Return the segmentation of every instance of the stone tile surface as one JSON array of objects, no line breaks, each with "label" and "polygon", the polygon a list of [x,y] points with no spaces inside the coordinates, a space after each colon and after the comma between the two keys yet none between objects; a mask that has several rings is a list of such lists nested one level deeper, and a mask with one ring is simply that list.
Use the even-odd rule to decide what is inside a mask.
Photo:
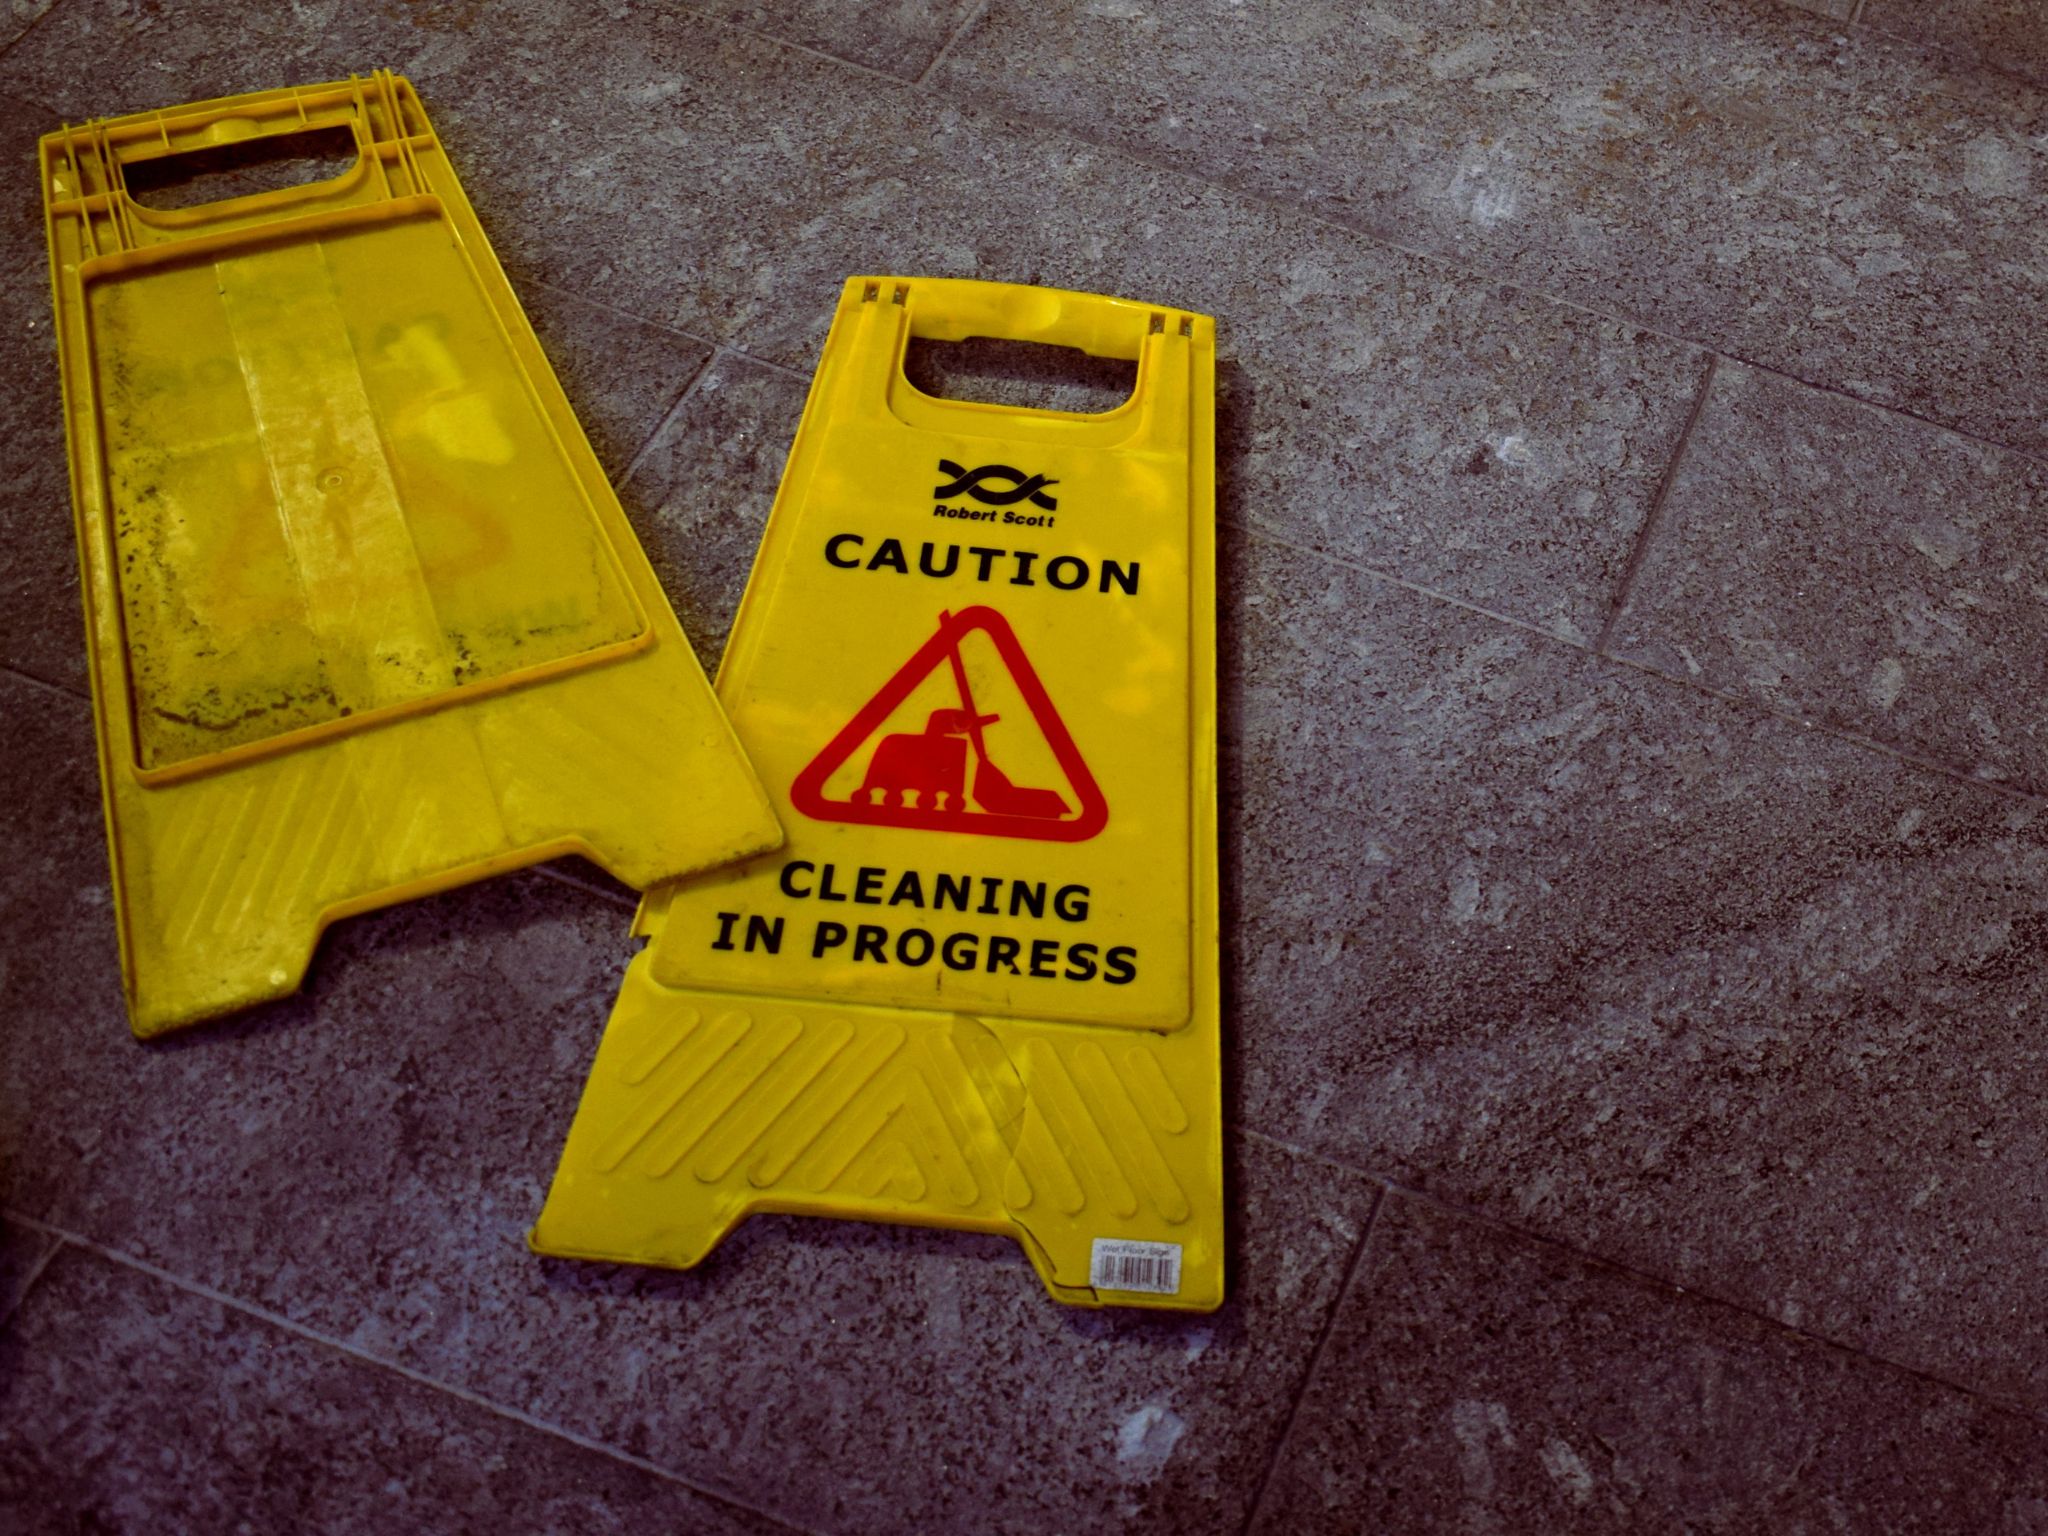
[{"label": "stone tile surface", "polygon": [[2048,1512],[2048,1427],[1935,1383],[1769,1327],[1748,1316],[1588,1262],[1577,1256],[1396,1197],[1388,1202],[1329,1340],[1254,1528],[1288,1536],[1357,1531],[2032,1532]]},{"label": "stone tile surface", "polygon": [[519,1530],[523,1532],[666,1531],[705,1536],[762,1536],[787,1529],[617,1460],[394,1375],[331,1348],[83,1250],[66,1249],[0,1338],[0,1520],[10,1532],[310,1530],[348,1532]]},{"label": "stone tile surface", "polygon": [[1906,766],[1862,748],[1256,541],[1228,549],[1224,694],[1233,978],[1243,1123],[1819,1333],[2036,1407],[2048,1404],[2048,1284],[2036,1259],[2048,1208],[2048,1138],[2031,1107],[2048,1091],[2048,1050],[2035,1023],[2048,1005],[2048,824],[2039,805]]},{"label": "stone tile surface", "polygon": [[718,665],[770,511],[808,390],[807,380],[729,352],[717,356],[652,440],[632,476],[621,485],[621,498],[697,653],[708,671]]},{"label": "stone tile surface", "polygon": [[701,8],[720,18],[908,80],[917,80],[972,12],[974,0],[886,0],[880,4],[849,7],[822,0],[755,0],[751,3],[719,4],[714,0]]},{"label": "stone tile surface", "polygon": [[2025,77],[2037,86],[2048,86],[2048,11],[2034,0],[1865,0],[1860,20],[1865,26],[1974,58],[1994,68]]},{"label": "stone tile surface", "polygon": [[4,1323],[31,1288],[58,1245],[58,1240],[20,1221],[0,1215],[0,1325]]},{"label": "stone tile surface", "polygon": [[39,106],[0,94],[0,153],[6,157],[6,189],[0,200],[0,365],[9,385],[0,395],[0,533],[9,555],[0,566],[0,662],[81,692],[85,688],[84,625],[81,609],[36,155],[37,138],[57,122]]},{"label": "stone tile surface", "polygon": [[520,301],[607,475],[616,483],[691,380],[711,358],[710,345],[531,282],[520,289]]},{"label": "stone tile surface", "polygon": [[[586,1435],[817,1530],[1237,1529],[1373,1200],[1369,1180],[1253,1142],[1238,1150],[1234,1173],[1231,1301],[1212,1317],[1070,1313],[1047,1299],[1019,1250],[998,1239],[761,1217],[743,1226],[700,1270],[682,1275],[540,1261],[524,1247],[631,945],[619,906],[555,880],[525,873],[350,921],[331,930],[301,997],[143,1048],[125,1034],[107,915],[80,924],[62,971],[26,973],[0,1053],[0,1203],[121,1249],[366,1351]],[[22,825],[21,863],[50,922],[22,938],[26,950],[104,884],[85,705],[37,689],[53,706],[25,746],[57,789]]]},{"label": "stone tile surface", "polygon": [[2048,721],[2043,720],[2040,658],[2048,637],[2048,465],[1741,366],[1720,367],[1611,642],[1620,653],[1710,686],[1841,726],[1988,778],[2048,791]]},{"label": "stone tile surface", "polygon": [[1685,6],[1615,7],[1602,0],[1464,0],[1432,8],[1246,7],[1219,0],[1164,7],[1082,0],[996,0],[940,64],[944,86],[1375,232],[1829,385],[2040,451],[2048,435],[2031,383],[2048,367],[2048,331],[1998,321],[2039,309],[2044,226],[2038,215],[2038,145],[2048,100],[2024,91],[2002,109],[1951,88],[1941,63],[1870,33],[1846,47],[1831,22],[1787,6],[1715,0]]},{"label": "stone tile surface", "polygon": [[[0,1020],[0,1089],[10,1084],[12,1070],[38,1049],[35,1041],[72,1029],[90,1029],[95,1013],[110,1006],[109,1024],[125,1028],[104,829],[98,791],[98,765],[89,703],[64,691],[0,670],[0,721],[5,723],[6,751],[0,754],[0,788],[10,855],[0,862]],[[0,1091],[0,1119],[19,1123],[40,1117],[43,1107],[24,1097]]]}]

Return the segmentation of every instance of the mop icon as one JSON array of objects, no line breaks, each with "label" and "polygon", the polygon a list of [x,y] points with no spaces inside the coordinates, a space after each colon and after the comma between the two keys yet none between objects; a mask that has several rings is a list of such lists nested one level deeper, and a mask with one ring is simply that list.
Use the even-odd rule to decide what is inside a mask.
[{"label": "mop icon", "polygon": [[[992,608],[977,607],[941,615],[938,630],[799,776],[791,792],[794,807],[813,819],[1062,841],[1086,840],[1106,823],[1107,809],[1100,791],[1007,621]],[[1014,784],[992,756],[987,731],[1004,717],[977,709],[961,648],[965,636],[977,630],[989,637],[1068,780],[1079,810],[1057,789]],[[948,665],[959,705],[931,709],[921,730],[889,733],[876,740],[859,785],[847,799],[828,799],[825,783],[862,748],[922,681],[942,664]]]}]

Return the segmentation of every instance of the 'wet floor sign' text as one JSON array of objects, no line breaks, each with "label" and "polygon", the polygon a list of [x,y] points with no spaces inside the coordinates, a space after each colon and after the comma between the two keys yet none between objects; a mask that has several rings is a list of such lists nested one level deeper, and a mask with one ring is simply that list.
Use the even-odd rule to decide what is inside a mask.
[{"label": "'wet floor sign' text", "polygon": [[[719,695],[789,829],[782,852],[651,892],[638,921],[651,943],[631,964],[533,1242],[544,1253],[689,1266],[750,1210],[770,1210],[981,1229],[1015,1235],[1056,1297],[1071,1303],[1213,1308],[1223,1290],[1214,792],[1213,322],[1175,310],[1086,295],[949,280],[855,279],[844,291],[720,679]],[[909,337],[1043,340],[1138,362],[1134,395],[1113,411],[1090,416],[936,399],[909,385],[900,366]]]}]

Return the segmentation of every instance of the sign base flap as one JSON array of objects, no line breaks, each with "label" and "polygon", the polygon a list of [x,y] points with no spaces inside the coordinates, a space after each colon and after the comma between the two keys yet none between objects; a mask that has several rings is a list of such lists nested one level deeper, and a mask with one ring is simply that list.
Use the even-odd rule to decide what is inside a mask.
[{"label": "sign base flap", "polygon": [[1083,1032],[1058,1025],[671,989],[652,979],[646,954],[635,958],[608,1024],[549,1197],[530,1237],[535,1251],[556,1256],[692,1268],[746,1215],[766,1211],[983,1230],[1017,1238],[1052,1296],[1064,1302],[1211,1310],[1223,1300],[1223,1256],[1214,1182],[1220,1154],[1215,1068],[1195,1036]]}]

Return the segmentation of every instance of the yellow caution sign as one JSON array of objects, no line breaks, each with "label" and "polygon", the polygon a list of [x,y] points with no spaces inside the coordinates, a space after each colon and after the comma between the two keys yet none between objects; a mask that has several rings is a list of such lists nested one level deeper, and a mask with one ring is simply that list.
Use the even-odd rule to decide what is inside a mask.
[{"label": "yellow caution sign", "polygon": [[[790,840],[780,853],[649,893],[638,924],[652,942],[631,964],[532,1244],[545,1253],[689,1266],[749,1211],[770,1210],[1012,1233],[1060,1301],[1209,1309],[1223,1297],[1215,791],[1212,320],[1173,309],[1075,293],[961,281],[866,278],[845,287],[720,678],[720,697],[775,798]],[[909,385],[901,363],[910,337],[1043,340],[1138,363],[1133,397],[1097,416],[934,399]]]},{"label": "yellow caution sign", "polygon": [[[41,140],[41,163],[116,910],[133,1028],[147,1036],[293,990],[327,921],[573,850],[639,887],[776,846],[778,827],[409,85],[383,72],[371,79],[246,96],[62,130]],[[228,145],[289,152],[309,134],[343,135],[355,162],[334,178],[186,209],[147,208],[127,191],[139,163]]]}]

